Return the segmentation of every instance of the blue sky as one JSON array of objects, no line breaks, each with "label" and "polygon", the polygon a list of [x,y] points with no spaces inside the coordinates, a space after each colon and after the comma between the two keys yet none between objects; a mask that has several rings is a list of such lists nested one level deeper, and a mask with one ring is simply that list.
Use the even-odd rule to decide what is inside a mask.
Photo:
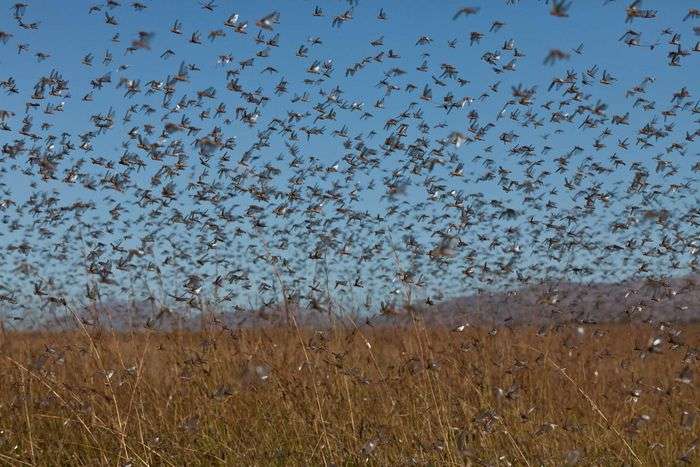
[{"label": "blue sky", "polygon": [[[71,98],[64,98],[66,111],[48,118],[33,110],[35,127],[45,120],[53,124],[50,133],[72,133],[74,140],[91,127],[90,116],[114,109],[117,121],[114,129],[95,139],[93,152],[73,157],[100,156],[117,162],[124,149],[120,146],[130,128],[161,117],[162,111],[148,117],[139,114],[126,124],[120,122],[128,106],[147,103],[159,109],[161,95],[124,98],[124,90],[114,88],[121,77],[140,80],[144,92],[148,82],[174,75],[182,62],[197,64],[201,71],[190,73],[191,82],[178,88],[174,101],[213,85],[218,91],[211,108],[224,101],[233,124],[224,126],[224,135],[236,138],[238,145],[231,158],[235,161],[254,143],[261,128],[251,128],[232,118],[236,107],[254,108],[226,89],[226,70],[237,68],[240,61],[255,57],[255,67],[240,74],[240,82],[247,91],[260,87],[270,100],[263,108],[263,123],[292,111],[309,111],[322,90],[327,93],[339,85],[346,101],[358,103],[375,117],[361,120],[362,111],[340,113],[337,121],[318,123],[326,126],[326,134],[307,143],[301,134],[301,153],[316,157],[325,167],[341,161],[346,151],[332,131],[346,125],[351,137],[375,131],[374,145],[385,139],[384,122],[417,102],[430,126],[444,122],[444,127],[431,129],[430,138],[445,138],[453,131],[466,131],[468,111],[478,110],[481,124],[492,121],[510,96],[511,86],[538,87],[535,109],[545,121],[543,128],[525,128],[507,118],[498,120],[487,141],[454,149],[470,177],[461,181],[449,176],[451,164],[434,172],[447,177],[449,188],[521,206],[520,194],[503,192],[494,181],[475,181],[484,171],[482,160],[487,156],[519,178],[524,170],[496,138],[503,132],[513,131],[521,135],[517,144],[542,146],[544,140],[552,149],[541,166],[553,172],[547,181],[561,187],[566,175],[555,174],[555,158],[578,145],[586,148],[585,154],[606,162],[618,139],[630,138],[630,150],[617,152],[630,165],[636,161],[651,169],[650,182],[668,186],[669,181],[654,173],[653,155],[664,152],[664,144],[642,151],[634,145],[638,128],[669,106],[673,93],[687,86],[694,100],[700,66],[697,52],[683,58],[681,67],[670,67],[667,58],[670,36],[660,34],[665,27],[681,34],[684,48],[692,48],[697,40],[691,28],[697,21],[682,21],[689,7],[697,6],[697,1],[644,2],[644,8],[656,9],[658,18],[625,23],[625,3],[573,1],[567,18],[553,17],[544,2],[522,1],[511,7],[500,1],[470,2],[481,9],[476,15],[451,20],[454,13],[464,2],[359,2],[352,7],[353,19],[332,28],[332,18],[351,8],[343,1],[318,2],[326,16],[312,17],[315,2],[232,2],[220,0],[212,13],[193,1],[143,1],[149,8],[137,13],[125,2],[121,7],[88,13],[91,2],[33,1],[27,10],[24,22],[40,21],[38,31],[19,29],[9,11],[0,16],[0,30],[14,34],[5,46],[0,43],[0,79],[14,77],[22,93],[0,96],[0,109],[14,110],[13,128],[19,128],[26,100],[36,79],[57,69],[70,82]],[[561,91],[546,91],[553,76],[563,77],[568,69],[581,73],[597,65],[599,79],[605,69],[618,79],[612,87],[595,83],[583,91],[608,105],[607,116],[631,112],[629,127],[616,126],[603,151],[591,151],[590,146],[602,129],[578,129],[570,124],[559,134],[540,104],[561,98]],[[400,154],[383,159],[381,172],[360,173],[353,179],[363,187],[360,206],[373,214],[383,214],[391,201],[385,199],[382,178],[402,168]],[[57,190],[63,203],[92,199],[99,207],[93,214],[99,219],[109,218],[103,190],[89,192],[79,185],[39,181],[38,191]],[[498,51],[509,38],[525,56],[517,60],[516,71],[497,74],[481,58],[486,51]],[[474,99],[472,106],[447,114],[435,105],[421,103],[419,96],[425,84],[432,88],[435,103],[447,92]],[[254,22],[274,10],[281,14],[274,32],[261,31],[267,39],[279,32],[280,47],[271,47],[267,59],[254,56],[266,47],[253,41],[259,31]],[[36,178],[9,169],[3,179],[16,199],[23,202],[34,191],[28,183]],[[656,112],[650,113],[631,108],[634,100],[624,93],[647,77],[653,77],[644,97],[656,103]],[[305,71],[315,61],[333,60],[333,76],[321,85],[307,86],[302,80],[315,77]],[[386,71],[398,66],[407,73],[389,80],[404,88],[410,82],[418,88],[410,94],[400,90],[389,95],[377,85]],[[438,75],[442,63],[452,64],[469,83],[462,87],[450,80],[444,88],[435,85],[430,75]],[[697,162],[697,142],[686,146],[686,156],[669,155],[681,170],[674,180],[692,176],[689,168]],[[344,70],[366,57],[392,49],[401,57],[369,65],[348,78]],[[625,191],[630,172],[618,170],[597,180],[607,190]],[[286,150],[281,137],[272,136],[271,145],[253,165],[260,168]],[[113,80],[88,103],[80,100],[90,89],[90,80],[110,72]],[[150,51],[124,52],[140,31],[154,34]],[[641,44],[660,43],[653,49],[628,46],[618,39],[629,28],[641,33]],[[249,23],[247,35],[236,34],[222,24],[233,12]],[[695,131],[697,125],[688,112],[675,119],[674,135]],[[403,201],[410,206],[427,199],[418,176]],[[136,183],[145,186],[160,164],[149,161],[146,170],[131,175]],[[590,223],[618,217],[623,206],[614,204],[590,219]],[[550,49],[560,49],[571,56],[551,66],[542,64]],[[551,197],[564,210],[577,204],[564,189]],[[197,121],[199,109],[185,112],[204,133],[222,121]],[[289,82],[287,95],[275,96],[271,92],[282,77]],[[291,96],[310,92],[310,104],[289,103]],[[344,177],[335,174],[327,180],[307,181],[325,188]],[[292,173],[282,162],[282,173],[275,182],[282,188]],[[124,245],[137,245],[144,232],[133,226],[133,239],[125,239]],[[183,35],[177,36],[168,31],[176,19],[182,22]],[[223,29],[227,35],[212,42],[207,37],[210,30]],[[474,31],[486,34],[479,44],[470,45],[469,34]],[[18,233],[7,232],[5,223],[0,230],[7,242],[18,240]],[[452,280],[454,291],[462,292],[474,284]],[[222,67],[216,58],[231,53],[234,63]],[[187,42],[194,30],[202,35],[202,46]],[[186,195],[177,201],[184,211],[194,208]],[[105,25],[105,11],[117,18],[118,26]],[[101,59],[107,49],[113,54],[113,63],[104,66]],[[294,55],[301,44],[309,48],[307,59]],[[95,56],[90,68],[80,62],[89,52]],[[415,69],[426,59],[431,70],[424,74]],[[29,52],[17,54],[17,43],[29,43]],[[607,225],[592,225],[600,230],[600,240],[605,242]],[[494,20],[506,23],[499,31],[489,32]],[[386,22],[375,19],[380,7],[388,14]],[[0,143],[11,142],[17,135],[2,133]],[[373,109],[375,101],[384,97],[385,110]],[[427,46],[415,45],[422,35],[433,41]],[[51,54],[49,58],[37,64],[36,52]],[[132,200],[132,194],[111,194],[125,202]],[[176,54],[167,60],[159,57],[168,48]],[[490,226],[477,226],[466,238],[482,229],[488,234]],[[194,158],[190,174],[202,173]],[[373,47],[369,41],[384,38],[382,47]],[[582,254],[571,261],[585,263],[591,260]],[[251,201],[243,196],[239,201],[242,211]],[[185,188],[187,181],[183,176],[176,181],[179,188]],[[661,197],[659,208],[676,201]],[[275,67],[277,73],[259,73],[267,66]],[[375,180],[376,190],[365,189],[371,178]],[[310,44],[311,37],[320,37],[322,44]],[[412,125],[408,140],[419,134]],[[66,265],[50,262],[58,272]],[[447,46],[452,39],[458,40],[455,49]],[[497,81],[499,93],[488,90]],[[510,59],[510,54],[503,53],[502,65]],[[582,55],[572,52],[582,43]],[[485,91],[489,96],[484,102],[478,99]],[[460,267],[454,266],[445,275],[450,276]],[[117,32],[121,42],[111,42]],[[692,198],[677,202],[693,204]],[[422,240],[429,243],[429,230]],[[687,181],[697,188],[695,179]]]}]

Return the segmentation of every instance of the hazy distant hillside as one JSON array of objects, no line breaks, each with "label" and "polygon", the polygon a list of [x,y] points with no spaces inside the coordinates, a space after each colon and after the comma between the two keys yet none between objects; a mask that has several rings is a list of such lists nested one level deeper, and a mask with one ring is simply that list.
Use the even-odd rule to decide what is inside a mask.
[{"label": "hazy distant hillside", "polygon": [[698,277],[685,277],[658,283],[654,281],[628,282],[617,284],[593,284],[587,285],[568,283],[535,286],[508,293],[484,294],[453,299],[438,304],[430,309],[422,307],[424,314],[447,324],[464,324],[464,321],[477,324],[502,324],[507,322],[517,324],[540,324],[572,321],[585,322],[614,322],[654,320],[658,321],[681,322],[699,321],[700,317],[700,291],[697,287]]},{"label": "hazy distant hillside", "polygon": [[[499,293],[485,293],[451,299],[429,306],[421,302],[412,308],[427,323],[451,326],[466,324],[495,326],[528,324],[537,325],[568,322],[591,323],[658,321],[686,323],[700,320],[700,290],[696,286],[700,281],[699,277],[685,277],[663,282],[650,281],[628,282],[617,284],[587,284],[563,283],[534,286],[515,291]],[[284,324],[286,320],[282,307],[232,312],[220,309],[205,313],[185,313],[176,309],[155,309],[148,302],[122,303],[113,302],[97,308],[83,310],[80,315],[88,326],[97,325],[126,329],[149,327],[166,330],[177,328],[194,329],[208,323],[232,328]],[[326,313],[304,309],[296,309],[297,323],[325,327],[335,319]],[[371,322],[375,325],[405,323],[410,315],[405,309],[395,306],[390,313],[371,316]],[[40,327],[75,327],[72,317],[41,321]],[[355,316],[356,320],[364,321],[368,316]]]}]

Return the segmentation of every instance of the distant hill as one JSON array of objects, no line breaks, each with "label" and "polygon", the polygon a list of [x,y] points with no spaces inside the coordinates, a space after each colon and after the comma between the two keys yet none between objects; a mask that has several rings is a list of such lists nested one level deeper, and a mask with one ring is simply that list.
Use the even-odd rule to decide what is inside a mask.
[{"label": "distant hill", "polygon": [[[569,283],[543,284],[507,292],[485,293],[454,298],[431,305],[422,303],[414,304],[411,308],[424,322],[437,325],[456,326],[467,324],[482,326],[559,324],[568,322],[587,323],[639,322],[648,320],[684,323],[700,321],[700,276],[691,276],[663,281],[650,280],[625,282],[617,284],[600,283],[590,284]],[[156,308],[149,302],[112,302],[89,308],[84,308],[79,314],[87,325],[121,329],[135,329],[149,327],[163,330],[182,329],[196,329],[208,324],[232,328],[286,324],[286,316],[281,306],[272,305],[263,309],[232,312],[219,309],[210,313],[188,312],[176,309]],[[301,308],[294,308],[298,324],[325,327],[332,323],[334,318],[323,312]],[[373,325],[400,325],[410,322],[410,313],[406,308],[392,307],[389,312],[370,317]],[[65,316],[43,321],[39,327],[75,328],[76,323],[72,317]],[[359,315],[354,320],[363,321],[368,317]]]},{"label": "distant hill", "polygon": [[451,299],[437,304],[432,307],[418,307],[426,318],[450,325],[457,325],[466,323],[496,325],[508,323],[541,325],[549,323],[576,322],[598,323],[652,320],[685,323],[700,320],[700,278],[694,276],[662,281],[638,281],[615,284],[600,283],[592,284],[563,283],[532,286],[517,291],[498,293],[488,293]]}]

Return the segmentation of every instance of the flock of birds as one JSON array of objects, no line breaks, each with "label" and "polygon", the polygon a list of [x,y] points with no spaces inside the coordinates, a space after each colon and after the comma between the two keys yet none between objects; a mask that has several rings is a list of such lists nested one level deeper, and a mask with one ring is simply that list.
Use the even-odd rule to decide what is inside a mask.
[{"label": "flock of birds", "polygon": [[[485,17],[488,8],[428,9],[445,30],[421,30],[421,18],[411,18],[412,28],[395,38],[392,20],[414,14],[395,4],[380,8],[371,3],[294,4],[292,13],[255,3],[258,14],[246,18],[221,1],[192,2],[189,13],[167,19],[169,28],[159,26],[170,9],[155,1],[110,0],[75,9],[87,37],[82,44],[70,44],[61,31],[71,27],[27,2],[13,4],[0,23],[0,246],[0,312],[11,322],[33,324],[74,309],[79,314],[93,303],[150,303],[153,323],[172,310],[239,312],[283,306],[323,313],[393,313],[408,303],[429,307],[451,296],[548,284],[552,292],[542,301],[555,303],[557,282],[649,281],[671,290],[669,278],[695,275],[700,269],[700,205],[698,198],[700,103],[692,86],[700,55],[700,10],[671,4],[664,14],[637,1],[624,5],[617,1],[585,2],[585,7],[618,22],[614,37],[590,31],[591,43],[566,44],[567,37],[552,39],[544,56],[536,55],[540,41],[512,36],[512,20]],[[510,18],[523,8],[537,20],[572,29],[583,4],[560,0],[533,3],[505,0],[497,9]],[[32,39],[46,29],[50,40],[35,44]],[[634,72],[653,65],[657,76]]]}]

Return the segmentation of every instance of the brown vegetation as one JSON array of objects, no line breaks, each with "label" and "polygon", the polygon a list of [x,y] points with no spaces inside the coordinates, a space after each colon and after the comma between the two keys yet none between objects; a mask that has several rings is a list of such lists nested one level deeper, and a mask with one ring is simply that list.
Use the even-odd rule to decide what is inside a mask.
[{"label": "brown vegetation", "polygon": [[405,327],[355,327],[320,331],[274,328],[178,333],[114,333],[86,328],[76,333],[4,333],[0,349],[0,455],[3,463],[53,465],[233,465],[346,464],[535,465],[598,465],[695,463],[700,395],[692,375],[697,369],[696,349],[700,346],[700,326],[676,328],[657,325],[566,326],[553,329],[436,329],[416,323]]}]

